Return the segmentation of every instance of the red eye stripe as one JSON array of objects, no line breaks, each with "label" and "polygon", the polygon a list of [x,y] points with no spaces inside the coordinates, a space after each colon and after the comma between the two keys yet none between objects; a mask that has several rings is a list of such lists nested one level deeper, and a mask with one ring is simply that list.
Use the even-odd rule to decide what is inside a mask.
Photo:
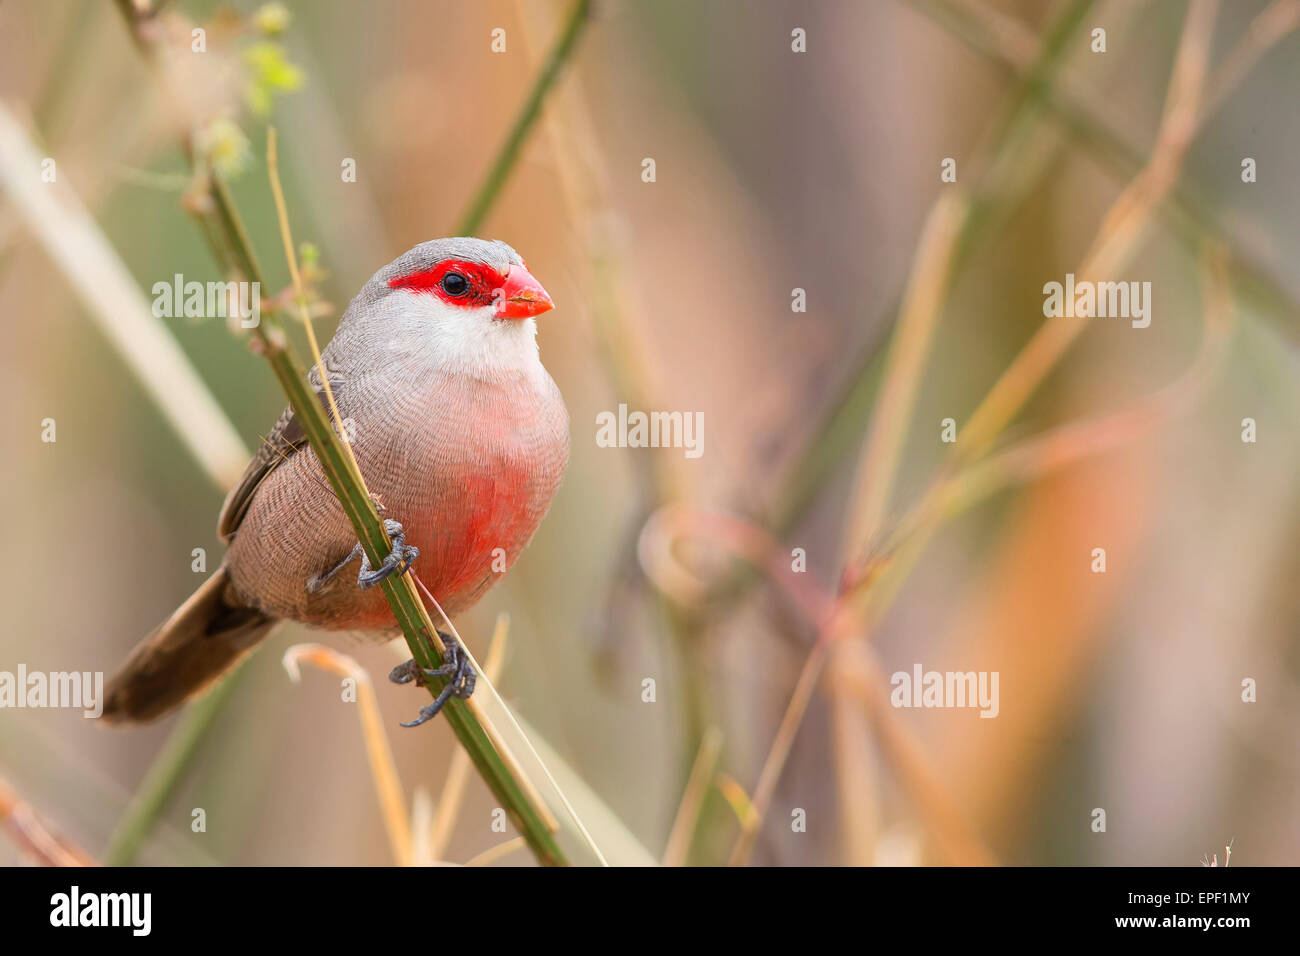
[{"label": "red eye stripe", "polygon": [[[463,307],[477,307],[493,304],[495,290],[503,285],[504,279],[497,271],[483,264],[461,260],[443,260],[429,269],[390,279],[387,284],[393,289],[404,288],[416,293],[429,292],[451,304]],[[463,276],[468,284],[467,291],[457,296],[449,295],[442,286],[443,279],[451,271]]]}]

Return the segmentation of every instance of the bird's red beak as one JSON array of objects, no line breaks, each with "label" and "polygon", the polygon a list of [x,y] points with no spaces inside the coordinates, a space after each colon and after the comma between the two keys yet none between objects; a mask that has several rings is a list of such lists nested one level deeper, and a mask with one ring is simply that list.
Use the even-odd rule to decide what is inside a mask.
[{"label": "bird's red beak", "polygon": [[503,284],[496,292],[495,315],[499,318],[521,319],[538,315],[553,308],[553,303],[547,292],[523,265],[516,264],[509,268]]}]

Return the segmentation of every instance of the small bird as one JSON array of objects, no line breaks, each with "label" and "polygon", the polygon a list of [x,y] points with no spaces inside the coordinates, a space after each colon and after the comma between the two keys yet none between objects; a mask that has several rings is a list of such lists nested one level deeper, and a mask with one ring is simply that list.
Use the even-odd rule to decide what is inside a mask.
[{"label": "small bird", "polygon": [[[255,647],[282,618],[324,629],[365,632],[381,642],[397,636],[397,624],[381,590],[374,587],[385,576],[405,573],[418,559],[420,579],[449,617],[468,609],[508,570],[536,531],[565,473],[569,453],[569,419],[560,391],[539,360],[535,317],[554,305],[522,259],[508,244],[474,238],[446,238],[421,243],[372,275],[345,312],[310,379],[325,404],[321,373],[327,374],[343,429],[382,515],[394,548],[380,569],[372,569],[299,423],[287,408],[227,499],[217,533],[230,544],[221,568],[136,648],[106,690],[103,720],[138,723],[159,718],[205,688]],[[401,684],[435,673],[449,678],[441,696],[407,726],[422,723],[438,712],[450,693],[467,698],[476,675],[450,636],[442,635],[447,657],[438,671],[422,673],[410,660],[389,676]]]}]

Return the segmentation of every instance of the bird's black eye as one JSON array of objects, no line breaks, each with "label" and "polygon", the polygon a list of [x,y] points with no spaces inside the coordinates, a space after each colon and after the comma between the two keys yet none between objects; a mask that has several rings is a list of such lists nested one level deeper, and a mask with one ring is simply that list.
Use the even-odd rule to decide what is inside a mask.
[{"label": "bird's black eye", "polygon": [[443,289],[449,296],[458,297],[465,294],[468,289],[468,282],[464,275],[457,272],[447,272],[440,283]]}]

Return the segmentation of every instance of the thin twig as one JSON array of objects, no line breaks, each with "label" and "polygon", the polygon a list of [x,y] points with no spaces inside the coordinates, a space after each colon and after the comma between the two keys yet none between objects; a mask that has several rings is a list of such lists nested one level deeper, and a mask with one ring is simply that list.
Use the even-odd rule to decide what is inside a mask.
[{"label": "thin twig", "polygon": [[[547,135],[562,197],[570,212],[571,230],[590,265],[591,289],[587,301],[601,367],[617,399],[631,408],[660,408],[656,395],[663,391],[647,358],[652,352],[645,333],[647,326],[628,277],[625,229],[619,227],[604,147],[582,88],[576,77],[554,93],[540,125]],[[635,501],[615,548],[616,560],[598,616],[604,626],[596,652],[599,663],[608,657],[628,599],[642,592],[643,580],[636,572],[635,539],[646,517],[656,508],[672,500],[692,497],[693,471],[677,456],[639,455],[630,459],[636,490]],[[661,598],[661,617],[670,634],[672,647],[677,657],[684,716],[679,750],[682,776],[688,776],[687,762],[693,759],[716,699],[703,668],[692,661],[701,642],[702,619]],[[554,31],[552,15],[545,5],[519,0],[515,2],[529,48],[541,45],[533,40]]]},{"label": "thin twig", "polygon": [[[1185,407],[1206,384],[1216,364],[1221,360],[1236,317],[1228,292],[1226,251],[1213,243],[1204,250],[1204,287],[1207,333],[1196,358],[1184,376],[1137,406],[1090,422],[1073,424],[999,452],[939,486],[941,490],[930,510],[900,527],[887,550],[894,555],[887,569],[888,575],[868,592],[872,603],[858,607],[859,626],[868,627],[878,619],[939,522],[1011,481],[1032,481],[1089,455],[1098,454],[1135,439]],[[905,782],[910,781],[930,828],[956,862],[981,864],[990,858],[956,811],[947,805],[937,777],[927,771],[922,752],[903,729],[891,725],[892,712],[881,703],[883,679],[868,687],[858,680],[854,689],[872,696],[870,711],[882,749],[906,765],[899,768]],[[772,787],[789,752],[797,728],[827,657],[826,647],[835,639],[826,629],[811,653],[771,750],[764,777],[755,792],[755,804],[761,812],[760,791]],[[733,852],[733,862],[741,862],[746,856]],[[845,607],[850,594],[842,595],[840,606]]]},{"label": "thin twig", "polygon": [[722,731],[715,726],[710,726],[705,732],[670,832],[662,860],[663,866],[684,866],[687,861],[693,836],[698,825],[705,797],[716,767],[722,744]]},{"label": "thin twig", "polygon": [[29,803],[23,800],[4,780],[0,779],[0,823],[23,853],[42,865],[63,867],[76,866],[94,866],[98,865],[91,856],[70,840],[54,832]]},{"label": "thin twig", "polygon": [[731,808],[737,819],[743,829],[756,829],[758,820],[751,801],[743,786],[736,780],[724,772],[717,772],[717,784],[719,791]]},{"label": "thin twig", "polygon": [[303,661],[353,680],[358,693],[357,704],[372,775],[395,862],[400,866],[410,866],[413,862],[413,845],[410,822],[389,739],[384,729],[374,689],[368,673],[352,658],[324,645],[309,643],[290,646],[283,655],[282,663],[294,684],[301,681],[300,665]]},{"label": "thin twig", "polygon": [[517,850],[523,848],[527,845],[523,838],[514,838],[489,849],[467,861],[465,867],[479,867],[489,865]]},{"label": "thin twig", "polygon": [[[948,289],[955,252],[970,209],[963,192],[951,191],[934,206],[922,234],[891,348],[881,392],[873,411],[872,426],[862,455],[843,553],[846,562],[864,550],[883,520],[924,364]],[[766,813],[798,729],[839,628],[853,626],[832,613],[837,628],[823,627],[786,710],[752,796],[757,821]],[[743,830],[730,859],[734,865],[746,859],[756,831]]]},{"label": "thin twig", "polygon": [[864,551],[884,520],[926,360],[947,295],[956,248],[971,207],[963,191],[953,188],[935,204],[924,226],[892,339],[882,384],[873,408],[871,423],[863,450],[849,513],[849,529],[845,537],[843,555],[845,561]]}]

